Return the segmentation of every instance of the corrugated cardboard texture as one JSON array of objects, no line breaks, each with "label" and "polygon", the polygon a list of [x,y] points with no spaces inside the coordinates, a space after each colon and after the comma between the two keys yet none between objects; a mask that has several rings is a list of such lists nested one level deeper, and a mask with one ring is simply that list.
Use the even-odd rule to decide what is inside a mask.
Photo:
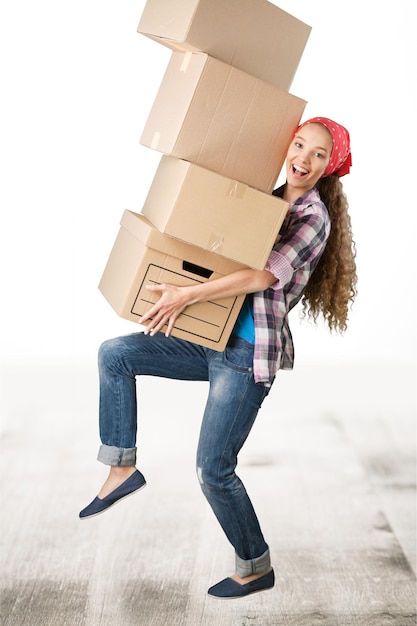
[{"label": "corrugated cardboard texture", "polygon": [[181,158],[270,194],[273,189],[285,159],[288,146],[305,108],[306,102],[261,80],[202,53],[173,52],[165,74],[141,136],[141,143],[160,152]]},{"label": "corrugated cardboard texture", "polygon": [[288,203],[274,196],[261,192],[246,185],[190,163],[170,156],[162,156],[161,160],[142,209],[142,214],[161,232],[257,269],[263,269],[267,260],[288,209]]},{"label": "corrugated cardboard texture", "polygon": [[[144,217],[129,211],[125,211],[120,222],[121,226],[99,284],[99,289],[119,316],[135,322],[156,302],[158,296],[146,290],[146,285],[164,282],[180,286],[204,282],[238,270],[243,267],[216,254],[190,245],[158,232]],[[173,335],[219,351],[224,349],[235,322],[243,301],[243,296],[190,305],[178,318],[172,333]]]},{"label": "corrugated cardboard texture", "polygon": [[202,51],[280,88],[284,90],[289,90],[312,28],[266,0],[148,0],[144,8],[138,27],[138,32],[151,37],[162,44],[171,48],[186,51]]}]

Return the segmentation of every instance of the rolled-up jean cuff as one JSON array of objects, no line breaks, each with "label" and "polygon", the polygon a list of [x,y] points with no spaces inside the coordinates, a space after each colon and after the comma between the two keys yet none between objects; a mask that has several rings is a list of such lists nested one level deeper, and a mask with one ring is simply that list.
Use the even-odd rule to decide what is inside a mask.
[{"label": "rolled-up jean cuff", "polygon": [[114,466],[136,466],[136,448],[120,448],[113,446],[109,446],[102,444],[99,449],[97,460],[107,465]]},{"label": "rolled-up jean cuff", "polygon": [[236,573],[242,578],[249,576],[253,574],[262,573],[268,571],[271,565],[269,549],[260,556],[254,559],[248,560],[244,560],[240,558],[236,553],[235,557],[235,561]]}]

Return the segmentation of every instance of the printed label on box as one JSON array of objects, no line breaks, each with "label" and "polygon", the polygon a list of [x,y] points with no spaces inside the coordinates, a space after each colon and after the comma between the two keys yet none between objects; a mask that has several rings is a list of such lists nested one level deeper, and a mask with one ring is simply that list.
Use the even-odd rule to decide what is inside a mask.
[{"label": "printed label on box", "polygon": [[[216,301],[210,301],[202,303],[196,303],[187,308],[177,319],[175,323],[176,329],[201,338],[216,342],[221,340],[224,328],[233,311],[238,298],[234,297]],[[151,308],[159,298],[159,294],[148,291],[145,285],[166,283],[181,286],[203,282],[196,279],[154,264],[149,264],[131,308],[131,313],[140,317]],[[184,270],[194,274],[206,269],[194,265],[189,267],[185,263]]]}]

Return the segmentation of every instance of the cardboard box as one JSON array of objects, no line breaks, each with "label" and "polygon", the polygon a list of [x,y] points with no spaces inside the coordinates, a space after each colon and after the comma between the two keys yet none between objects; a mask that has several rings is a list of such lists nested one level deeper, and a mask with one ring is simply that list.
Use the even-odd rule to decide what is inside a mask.
[{"label": "cardboard box", "polygon": [[289,205],[281,199],[259,191],[248,186],[186,161],[164,155],[161,159],[141,213],[161,232],[218,254],[256,269],[264,269],[267,260],[287,211]]},{"label": "cardboard box", "polygon": [[[177,240],[161,233],[143,216],[126,210],[122,216],[119,231],[99,284],[99,289],[119,316],[135,322],[158,300],[159,296],[146,290],[146,284],[165,283],[181,286],[205,282],[233,272],[244,267],[219,255]],[[220,351],[224,349],[243,302],[244,296],[238,296],[190,305],[177,319],[172,335]]]},{"label": "cardboard box", "polygon": [[285,90],[289,90],[312,28],[266,0],[148,0],[146,4],[138,26],[138,32],[149,37],[170,48],[185,51],[201,51]]},{"label": "cardboard box", "polygon": [[163,153],[178,157],[268,193],[272,191],[286,156],[287,149],[306,105],[305,101],[203,53],[173,52],[141,137],[141,144]]}]

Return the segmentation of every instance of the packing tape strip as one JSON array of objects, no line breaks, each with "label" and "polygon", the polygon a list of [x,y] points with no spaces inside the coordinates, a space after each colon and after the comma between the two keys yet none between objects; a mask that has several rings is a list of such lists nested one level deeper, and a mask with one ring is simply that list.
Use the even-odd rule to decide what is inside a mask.
[{"label": "packing tape strip", "polygon": [[188,52],[190,51],[184,53],[182,62],[180,68],[180,72],[185,73],[186,73],[189,65],[191,61],[192,56],[192,52]]},{"label": "packing tape strip", "polygon": [[213,242],[209,244],[209,251],[214,252],[215,252],[223,247],[224,242],[224,238],[222,234],[216,233],[211,233],[209,240],[209,241]]},{"label": "packing tape strip", "polygon": [[156,131],[153,136],[150,146],[151,149],[157,150],[160,139],[160,132]]},{"label": "packing tape strip", "polygon": [[226,196],[233,197],[239,199],[243,197],[246,191],[247,187],[247,185],[239,182],[235,180],[232,180],[229,185]]}]

